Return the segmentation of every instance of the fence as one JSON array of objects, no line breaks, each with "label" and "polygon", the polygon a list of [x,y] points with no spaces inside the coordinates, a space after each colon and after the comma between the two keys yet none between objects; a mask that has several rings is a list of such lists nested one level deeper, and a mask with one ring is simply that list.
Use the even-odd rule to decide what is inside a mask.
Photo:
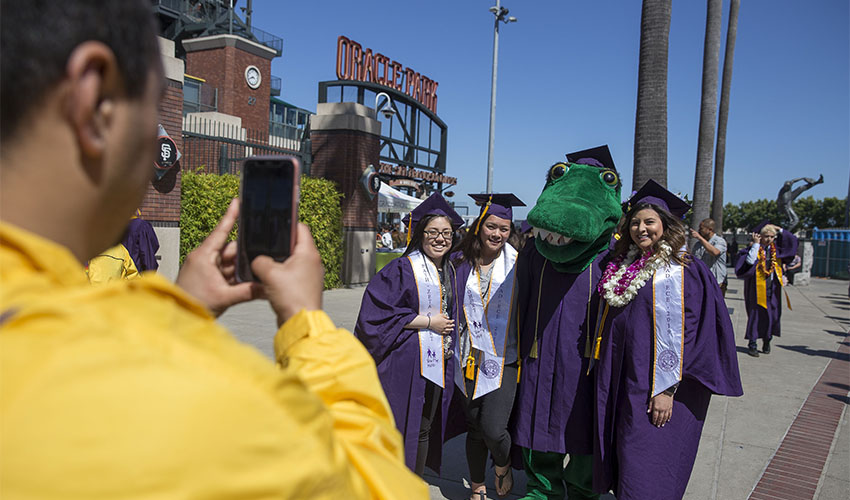
[{"label": "fence", "polygon": [[194,172],[224,174],[229,173],[238,175],[241,171],[241,162],[248,157],[258,155],[274,155],[281,154],[297,156],[305,166],[309,165],[309,151],[302,151],[303,140],[288,140],[270,135],[266,132],[246,129],[235,123],[211,120],[190,116],[183,119],[183,146],[181,162],[182,169]]}]

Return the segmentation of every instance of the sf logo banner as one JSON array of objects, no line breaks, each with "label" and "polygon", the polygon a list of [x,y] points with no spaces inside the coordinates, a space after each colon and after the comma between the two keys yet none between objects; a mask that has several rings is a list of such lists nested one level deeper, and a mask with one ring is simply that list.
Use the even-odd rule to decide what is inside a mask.
[{"label": "sf logo banner", "polygon": [[178,162],[182,155],[177,148],[175,142],[168,134],[161,123],[158,128],[158,133],[157,154],[154,165],[155,167],[156,178],[159,179],[171,168]]},{"label": "sf logo banner", "polygon": [[380,177],[371,164],[363,171],[360,177],[361,184],[370,200],[375,198],[380,189],[381,183]]}]

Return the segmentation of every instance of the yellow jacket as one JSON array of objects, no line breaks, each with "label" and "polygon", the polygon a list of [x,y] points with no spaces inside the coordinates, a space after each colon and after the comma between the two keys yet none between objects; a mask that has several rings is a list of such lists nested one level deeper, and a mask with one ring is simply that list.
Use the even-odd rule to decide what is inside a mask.
[{"label": "yellow jacket", "polygon": [[108,249],[99,255],[90,260],[87,269],[87,273],[89,280],[92,284],[100,284],[112,281],[125,279],[126,280],[136,279],[140,276],[136,267],[126,247],[122,243]]},{"label": "yellow jacket", "polygon": [[427,485],[404,466],[401,437],[396,430],[371,357],[349,332],[336,328],[324,312],[300,312],[281,327],[274,338],[278,367],[219,327],[204,307],[172,284],[153,274],[135,280],[90,287],[82,267],[64,247],[0,222],[0,498],[74,499],[249,498],[427,498]]}]

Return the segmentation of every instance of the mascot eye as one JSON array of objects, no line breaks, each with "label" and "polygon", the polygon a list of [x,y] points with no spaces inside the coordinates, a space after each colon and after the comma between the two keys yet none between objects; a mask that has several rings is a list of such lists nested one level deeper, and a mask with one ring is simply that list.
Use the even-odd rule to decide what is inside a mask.
[{"label": "mascot eye", "polygon": [[612,186],[616,186],[619,182],[618,176],[614,171],[606,170],[600,174],[601,178],[607,185]]},{"label": "mascot eye", "polygon": [[562,163],[558,163],[551,167],[549,173],[550,180],[554,180],[559,178],[563,176],[568,170],[568,166]]}]

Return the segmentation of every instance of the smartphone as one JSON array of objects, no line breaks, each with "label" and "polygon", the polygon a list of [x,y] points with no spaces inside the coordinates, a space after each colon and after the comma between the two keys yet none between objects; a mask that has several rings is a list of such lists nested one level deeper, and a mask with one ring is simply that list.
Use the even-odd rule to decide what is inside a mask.
[{"label": "smartphone", "polygon": [[296,241],[296,227],[298,219],[298,212],[300,165],[297,158],[286,156],[255,156],[244,160],[241,176],[240,197],[241,202],[237,241],[238,245],[236,275],[238,281],[260,281],[251,270],[250,264],[257,256],[264,255],[272,257],[276,261],[282,262],[291,255]]}]

